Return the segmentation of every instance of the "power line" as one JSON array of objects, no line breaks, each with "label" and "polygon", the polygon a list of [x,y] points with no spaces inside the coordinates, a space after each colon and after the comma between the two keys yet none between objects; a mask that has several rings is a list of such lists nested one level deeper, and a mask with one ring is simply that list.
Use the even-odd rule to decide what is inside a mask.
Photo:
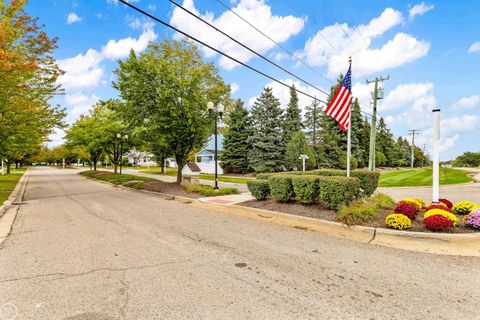
[{"label": "power line", "polygon": [[221,30],[207,21],[200,17],[195,14],[189,10],[172,0],[168,0],[174,5],[185,12],[197,19],[201,21],[207,25],[236,43],[264,60],[285,72],[306,84],[326,95],[329,96],[328,93],[296,75],[274,62],[267,58],[263,55],[252,49]]},{"label": "power line", "polygon": [[346,32],[342,26],[341,24],[337,24],[338,28],[339,26],[340,28],[343,32],[346,37],[352,42],[353,45],[354,43],[354,42],[351,38]]},{"label": "power line", "polygon": [[221,0],[216,0],[216,1],[229,11],[235,15],[240,19],[246,23],[251,27],[268,39],[278,47],[280,48],[293,58],[321,77],[326,80],[331,84],[333,84],[333,82],[325,76],[320,73],[301,59],[299,58],[294,54],[279,43],[273,39],[254,25],[244,18]]},{"label": "power line", "polygon": [[140,13],[152,19],[187,37],[212,50],[247,68],[279,84],[288,88],[293,89],[299,93],[325,104],[328,103],[315,97],[303,91],[291,86],[247,64],[225,53],[220,50],[213,47],[195,37],[194,37],[183,31],[158,18],[143,10],[130,3],[125,0],[118,0],[118,1]]}]

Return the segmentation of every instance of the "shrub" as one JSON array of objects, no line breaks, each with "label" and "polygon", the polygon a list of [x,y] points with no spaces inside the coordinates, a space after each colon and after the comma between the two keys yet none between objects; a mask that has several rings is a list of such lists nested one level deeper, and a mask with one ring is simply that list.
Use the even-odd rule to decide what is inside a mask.
[{"label": "shrub", "polygon": [[293,191],[292,179],[291,176],[285,175],[271,175],[268,179],[270,186],[271,195],[276,201],[281,202],[286,202],[290,201],[294,194]]},{"label": "shrub", "polygon": [[446,199],[439,199],[439,202],[445,204],[450,210],[453,206],[452,202]]},{"label": "shrub", "polygon": [[[351,170],[351,177],[359,178],[360,182],[360,187],[363,191],[366,196],[371,196],[377,188],[380,175],[378,172],[368,171],[370,170],[365,170],[360,169],[360,170]],[[342,170],[321,169],[319,170],[315,170],[311,172],[316,175],[325,176],[346,176],[346,171]]]},{"label": "shrub", "polygon": [[417,211],[416,208],[409,204],[403,203],[399,203],[394,210],[394,213],[398,214],[402,214],[413,220],[415,219],[417,215]]},{"label": "shrub", "polygon": [[476,230],[480,230],[480,211],[475,213],[470,213],[467,217],[465,221],[465,226]]},{"label": "shrub", "polygon": [[422,208],[422,204],[416,200],[412,198],[404,198],[406,199],[402,199],[398,204],[407,204],[412,206],[418,211],[420,211]]},{"label": "shrub", "polygon": [[313,203],[317,201],[320,193],[319,182],[320,177],[316,176],[299,175],[299,176],[291,176],[293,188],[296,199],[302,203],[309,204]]},{"label": "shrub", "polygon": [[240,192],[235,188],[223,188],[216,190],[215,190],[213,186],[205,185],[203,185],[182,184],[182,185],[187,192],[198,193],[205,196],[216,196],[232,194],[237,194]]},{"label": "shrub", "polygon": [[270,189],[269,182],[264,180],[249,180],[248,182],[247,180],[247,185],[248,189],[252,195],[254,197],[258,200],[265,200],[270,194]]},{"label": "shrub", "polygon": [[454,224],[451,220],[443,216],[438,214],[434,214],[424,219],[424,223],[426,228],[433,231],[439,231],[451,228]]},{"label": "shrub", "polygon": [[341,205],[347,205],[356,198],[359,192],[360,186],[360,181],[356,178],[352,178],[336,176],[332,176],[328,177],[319,177],[320,199],[323,203],[326,208],[337,211],[343,206]]},{"label": "shrub", "polygon": [[457,225],[458,221],[458,219],[454,214],[449,212],[442,209],[433,209],[424,213],[424,214],[423,218],[425,219],[431,216],[436,215],[440,215],[452,221],[453,225]]},{"label": "shrub", "polygon": [[400,230],[411,228],[412,223],[410,219],[406,216],[402,214],[389,214],[385,219],[385,223],[387,227]]},{"label": "shrub", "polygon": [[377,193],[369,198],[367,201],[374,204],[380,208],[385,209],[393,209],[395,206],[395,201],[389,196],[385,194],[381,193]]},{"label": "shrub", "polygon": [[444,205],[435,204],[431,204],[424,210],[427,211],[434,209],[438,209],[446,211],[452,213],[452,210],[448,208],[448,207]]},{"label": "shrub", "polygon": [[362,200],[356,200],[347,206],[343,206],[338,213],[336,217],[336,220],[347,225],[354,225],[378,219],[378,207],[374,204],[369,203]]},{"label": "shrub", "polygon": [[464,200],[455,204],[452,209],[454,213],[464,215],[468,214],[474,209],[479,206],[477,204],[470,201]]},{"label": "shrub", "polygon": [[421,207],[424,208],[426,207],[426,204],[424,200],[420,198],[411,198],[415,200],[419,203],[420,203]]}]

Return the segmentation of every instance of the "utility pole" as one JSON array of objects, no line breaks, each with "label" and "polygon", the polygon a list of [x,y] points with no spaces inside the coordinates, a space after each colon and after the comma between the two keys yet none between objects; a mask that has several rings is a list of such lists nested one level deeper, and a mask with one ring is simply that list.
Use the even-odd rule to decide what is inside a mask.
[{"label": "utility pole", "polygon": [[389,80],[389,75],[385,78],[381,77],[376,77],[375,80],[367,80],[366,82],[367,84],[374,83],[373,102],[373,109],[371,127],[370,139],[369,162],[369,170],[375,170],[376,146],[376,124],[377,104],[377,100],[383,99],[384,95],[383,88],[378,89],[378,82],[381,81]]},{"label": "utility pole", "polygon": [[412,135],[412,139],[411,154],[411,169],[413,169],[414,165],[414,151],[415,135],[419,133],[419,130],[417,129],[411,129],[413,130],[409,130],[409,134]]}]

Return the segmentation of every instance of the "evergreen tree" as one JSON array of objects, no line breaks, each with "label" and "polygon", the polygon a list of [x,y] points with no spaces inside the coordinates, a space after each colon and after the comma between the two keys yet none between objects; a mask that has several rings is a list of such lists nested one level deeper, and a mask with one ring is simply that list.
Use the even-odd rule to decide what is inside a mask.
[{"label": "evergreen tree", "polygon": [[292,138],[289,142],[286,147],[285,159],[286,167],[290,170],[301,170],[303,166],[303,160],[299,159],[300,155],[306,155],[310,158],[305,163],[307,169],[312,169],[316,167],[316,160],[314,154],[309,146],[308,146],[306,138],[302,131],[298,131],[293,134]]},{"label": "evergreen tree", "polygon": [[222,162],[222,166],[227,172],[242,173],[247,172],[249,168],[248,159],[248,154],[250,149],[249,139],[251,131],[250,128],[250,121],[248,111],[244,108],[242,100],[239,99],[235,101],[233,110],[229,113],[228,128],[224,135],[223,146],[223,151],[220,157]]},{"label": "evergreen tree", "polygon": [[361,141],[365,138],[364,135],[364,120],[361,114],[361,108],[358,99],[354,99],[352,104],[351,115],[351,144],[352,160],[351,162],[352,168],[356,168],[358,165],[362,165],[365,161],[365,156],[368,160],[368,149],[365,149]]},{"label": "evergreen tree", "polygon": [[294,85],[290,89],[290,100],[287,107],[285,116],[283,124],[283,140],[285,145],[290,141],[294,133],[295,133],[303,128],[301,117],[301,112],[298,105],[298,97]]},{"label": "evergreen tree", "polygon": [[383,118],[380,119],[377,130],[376,143],[376,151],[382,153],[385,158],[381,162],[383,163],[378,162],[378,165],[394,166],[395,158],[395,154],[394,145],[395,141],[392,134],[388,128]]},{"label": "evergreen tree", "polygon": [[318,100],[313,100],[311,104],[306,107],[304,126],[306,130],[306,134],[308,139],[309,144],[313,147],[314,151],[318,147],[319,143],[320,119],[322,112]]},{"label": "evergreen tree", "polygon": [[261,95],[255,102],[251,110],[251,115],[252,133],[249,140],[251,147],[249,155],[249,161],[252,168],[257,172],[264,172],[279,171],[283,169],[284,155],[284,149],[282,131],[282,111],[279,100],[273,94],[271,88],[266,87]]}]

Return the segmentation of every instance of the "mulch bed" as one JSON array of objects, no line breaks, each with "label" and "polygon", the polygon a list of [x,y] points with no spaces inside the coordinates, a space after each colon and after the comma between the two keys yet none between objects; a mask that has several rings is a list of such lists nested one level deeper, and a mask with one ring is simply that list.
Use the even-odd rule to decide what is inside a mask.
[{"label": "mulch bed", "polygon": [[[310,205],[305,205],[294,201],[287,203],[279,203],[272,199],[262,200],[264,201],[252,200],[237,204],[239,205],[249,207],[274,211],[295,215],[331,221],[336,221],[336,212],[324,208],[320,205],[316,204]],[[386,228],[385,225],[384,220],[387,215],[393,213],[393,210],[389,210],[381,209],[379,212],[379,219],[374,221],[360,224],[361,225],[376,228]],[[412,221],[412,228],[405,230],[407,231],[424,232],[435,233],[426,229],[425,228],[421,217],[423,213],[419,213],[416,220]],[[464,227],[461,222],[462,216],[458,216],[460,226],[456,227],[449,232],[441,232],[444,233],[471,233],[475,230]]]},{"label": "mulch bed", "polygon": [[143,189],[146,190],[155,192],[162,193],[183,197],[194,198],[194,199],[204,197],[200,194],[196,193],[190,193],[186,191],[183,187],[175,183],[172,183],[160,181],[151,181],[143,183]]}]

